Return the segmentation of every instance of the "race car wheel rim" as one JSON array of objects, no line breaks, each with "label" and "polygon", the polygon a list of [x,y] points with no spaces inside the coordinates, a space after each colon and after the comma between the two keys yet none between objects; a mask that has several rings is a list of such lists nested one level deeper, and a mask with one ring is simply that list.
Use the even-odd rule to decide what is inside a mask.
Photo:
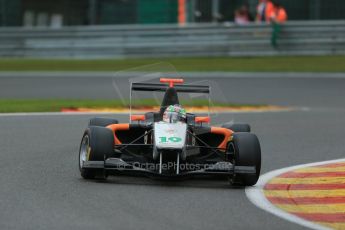
[{"label": "race car wheel rim", "polygon": [[83,138],[81,145],[79,159],[80,157],[80,168],[82,168],[85,161],[87,161],[88,157],[89,145],[89,139],[88,135],[85,135]]}]

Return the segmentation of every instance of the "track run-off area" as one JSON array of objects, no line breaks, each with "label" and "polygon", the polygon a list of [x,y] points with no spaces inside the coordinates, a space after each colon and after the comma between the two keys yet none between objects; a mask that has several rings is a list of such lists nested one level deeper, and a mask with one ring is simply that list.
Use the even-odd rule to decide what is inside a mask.
[{"label": "track run-off area", "polygon": [[[325,225],[319,225],[321,221],[296,214],[296,208],[305,209],[308,204],[282,204],[274,201],[278,197],[292,198],[305,196],[303,188],[316,186],[318,192],[321,188],[309,183],[320,184],[327,174],[331,181],[345,166],[335,165],[331,162],[325,162],[329,167],[323,167],[316,165],[305,165],[301,168],[285,168],[298,165],[344,158],[345,152],[344,138],[345,124],[345,77],[328,77],[326,73],[324,77],[294,77],[284,76],[231,78],[223,76],[207,79],[218,83],[224,94],[233,103],[255,103],[294,107],[296,110],[279,112],[239,113],[216,114],[212,116],[212,124],[221,124],[230,121],[251,123],[252,132],[258,135],[262,150],[262,175],[259,183],[254,188],[245,188],[230,187],[226,181],[192,180],[177,182],[166,182],[134,177],[111,177],[106,182],[86,181],[81,179],[78,169],[78,150],[81,137],[89,119],[97,114],[51,114],[19,115],[9,114],[0,116],[0,210],[0,229],[7,229],[135,229],[213,229],[216,225],[217,229],[296,229],[336,227],[342,228],[329,222]],[[46,78],[42,77],[4,76],[0,78],[0,98],[116,98],[110,78],[99,76],[85,78],[58,76]],[[247,197],[249,191],[260,191],[270,208],[274,215],[257,207]],[[128,95],[128,79],[123,78],[116,82],[120,90]],[[128,122],[128,114],[102,114],[101,116],[114,117],[123,122]],[[328,188],[327,192],[334,196],[342,195],[342,190]],[[306,193],[320,198],[323,192],[317,193],[310,189]],[[338,203],[334,210],[339,210],[345,203]],[[311,211],[326,212],[320,208]],[[282,170],[275,174],[269,173],[276,170]],[[325,184],[334,184],[334,180]]]},{"label": "track run-off area", "polygon": [[262,175],[256,187],[246,188],[246,193],[249,199],[260,208],[283,218],[301,225],[315,229],[345,229],[345,172],[345,159],[328,161],[299,165],[273,171]]}]

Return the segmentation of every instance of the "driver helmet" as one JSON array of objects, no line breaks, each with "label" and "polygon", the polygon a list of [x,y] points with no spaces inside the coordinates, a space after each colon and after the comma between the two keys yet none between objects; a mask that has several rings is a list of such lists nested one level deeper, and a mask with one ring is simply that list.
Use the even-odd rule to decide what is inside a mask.
[{"label": "driver helmet", "polygon": [[163,114],[163,121],[169,123],[186,122],[186,110],[180,105],[171,105],[167,107]]}]

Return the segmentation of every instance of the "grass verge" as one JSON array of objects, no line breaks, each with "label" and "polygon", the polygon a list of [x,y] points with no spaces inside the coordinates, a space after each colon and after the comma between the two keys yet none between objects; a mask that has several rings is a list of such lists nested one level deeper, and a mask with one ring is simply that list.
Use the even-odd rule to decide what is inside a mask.
[{"label": "grass verge", "polygon": [[0,59],[0,71],[117,71],[160,62],[167,62],[172,64],[179,71],[219,71],[242,72],[345,72],[345,56],[292,56],[290,57],[247,57],[233,58],[227,57],[205,58],[170,58],[152,59],[148,58],[142,59],[135,59],[117,60],[113,59],[83,60],[40,59]]}]

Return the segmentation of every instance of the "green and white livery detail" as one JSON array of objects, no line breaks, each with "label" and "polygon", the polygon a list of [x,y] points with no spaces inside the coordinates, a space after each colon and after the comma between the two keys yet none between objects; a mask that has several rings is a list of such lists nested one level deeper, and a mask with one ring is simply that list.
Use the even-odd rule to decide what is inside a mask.
[{"label": "green and white livery detail", "polygon": [[154,124],[154,126],[155,146],[159,149],[181,149],[183,148],[185,144],[186,136],[187,125],[184,123],[171,123],[159,122]]}]

